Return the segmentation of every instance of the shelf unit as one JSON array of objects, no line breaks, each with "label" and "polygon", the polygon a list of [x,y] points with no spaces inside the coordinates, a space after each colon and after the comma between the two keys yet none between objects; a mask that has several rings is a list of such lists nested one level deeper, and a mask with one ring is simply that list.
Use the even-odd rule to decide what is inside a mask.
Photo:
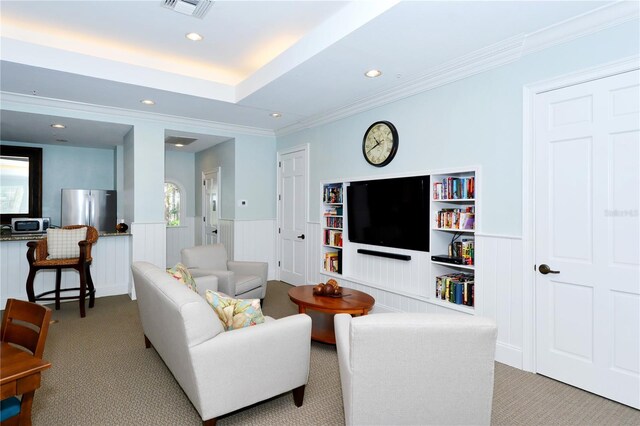
[{"label": "shelf unit", "polygon": [[474,236],[478,224],[476,207],[477,173],[474,169],[431,175],[432,194],[431,199],[431,234],[430,251],[431,255],[452,255],[462,258],[463,264],[456,264],[443,261],[431,260],[430,298],[433,303],[448,308],[471,314],[475,313],[475,241]]},{"label": "shelf unit", "polygon": [[324,273],[342,275],[344,228],[345,223],[344,194],[344,187],[343,183],[331,183],[322,185],[322,215],[321,224],[322,260],[321,271]]}]

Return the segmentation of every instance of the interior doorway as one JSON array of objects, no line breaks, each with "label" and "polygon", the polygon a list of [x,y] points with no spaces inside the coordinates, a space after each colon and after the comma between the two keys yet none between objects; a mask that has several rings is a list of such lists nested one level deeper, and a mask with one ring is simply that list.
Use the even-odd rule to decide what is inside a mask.
[{"label": "interior doorway", "polygon": [[530,183],[525,182],[525,265],[532,272],[525,274],[525,287],[530,286],[530,298],[525,299],[525,309],[531,305],[529,322],[531,333],[531,369],[536,372],[636,408],[640,408],[640,247],[637,242],[640,226],[640,199],[637,187],[640,180],[640,114],[638,98],[640,77],[637,60],[622,63],[529,87],[531,147],[525,146],[525,165],[531,165],[524,175],[532,177]]},{"label": "interior doorway", "polygon": [[219,225],[220,217],[220,186],[221,167],[216,170],[202,173],[202,199],[203,223],[202,240],[204,245],[219,243],[221,238]]},{"label": "interior doorway", "polygon": [[278,153],[278,232],[277,237],[279,260],[279,279],[293,285],[306,285],[306,263],[307,241],[306,235],[307,213],[308,165],[308,150],[306,145]]}]

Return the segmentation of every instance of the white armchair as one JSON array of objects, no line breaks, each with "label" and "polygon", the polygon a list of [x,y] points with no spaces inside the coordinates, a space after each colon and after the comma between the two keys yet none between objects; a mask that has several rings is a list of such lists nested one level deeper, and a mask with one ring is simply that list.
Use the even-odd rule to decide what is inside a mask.
[{"label": "white armchair", "polygon": [[229,261],[226,250],[223,244],[214,244],[182,249],[181,254],[182,263],[188,268],[193,277],[199,277],[209,275],[215,275],[218,279],[218,290],[230,296],[246,299],[255,298],[264,299],[266,292],[268,266],[267,262],[233,261]]},{"label": "white armchair", "polygon": [[399,425],[404,424],[437,425],[490,425],[494,378],[494,359],[497,331],[495,323],[485,318],[440,314],[385,313],[356,317],[338,313],[334,318],[336,340],[346,425]]}]

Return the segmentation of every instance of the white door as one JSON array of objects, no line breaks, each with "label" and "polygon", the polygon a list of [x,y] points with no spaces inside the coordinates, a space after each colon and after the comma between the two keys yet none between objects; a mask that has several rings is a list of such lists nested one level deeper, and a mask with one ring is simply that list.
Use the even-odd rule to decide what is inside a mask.
[{"label": "white door", "polygon": [[535,257],[537,266],[536,281],[536,368],[539,373],[636,408],[640,408],[640,227],[639,223],[640,163],[640,125],[639,72],[634,71],[536,95],[535,105]]},{"label": "white door", "polygon": [[306,285],[306,234],[306,177],[307,171],[306,148],[281,155],[279,163],[279,226],[280,280],[295,285]]},{"label": "white door", "polygon": [[203,187],[202,191],[203,209],[203,244],[206,245],[220,242],[219,221],[220,214],[219,203],[220,195],[219,190],[219,170],[203,173]]}]

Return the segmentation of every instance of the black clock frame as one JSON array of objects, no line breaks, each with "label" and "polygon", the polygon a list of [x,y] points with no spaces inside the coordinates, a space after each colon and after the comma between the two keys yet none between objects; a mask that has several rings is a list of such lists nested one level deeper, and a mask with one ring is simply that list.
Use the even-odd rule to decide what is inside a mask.
[{"label": "black clock frame", "polygon": [[[362,152],[365,159],[370,165],[377,167],[383,167],[387,165],[392,161],[396,154],[398,149],[399,143],[398,133],[396,128],[391,122],[387,121],[377,121],[370,125],[364,134],[362,144]],[[382,162],[378,164],[371,162],[368,157],[365,146],[368,134],[375,126],[381,124],[385,124],[391,131],[393,138],[393,144],[392,149],[388,157]]]}]

